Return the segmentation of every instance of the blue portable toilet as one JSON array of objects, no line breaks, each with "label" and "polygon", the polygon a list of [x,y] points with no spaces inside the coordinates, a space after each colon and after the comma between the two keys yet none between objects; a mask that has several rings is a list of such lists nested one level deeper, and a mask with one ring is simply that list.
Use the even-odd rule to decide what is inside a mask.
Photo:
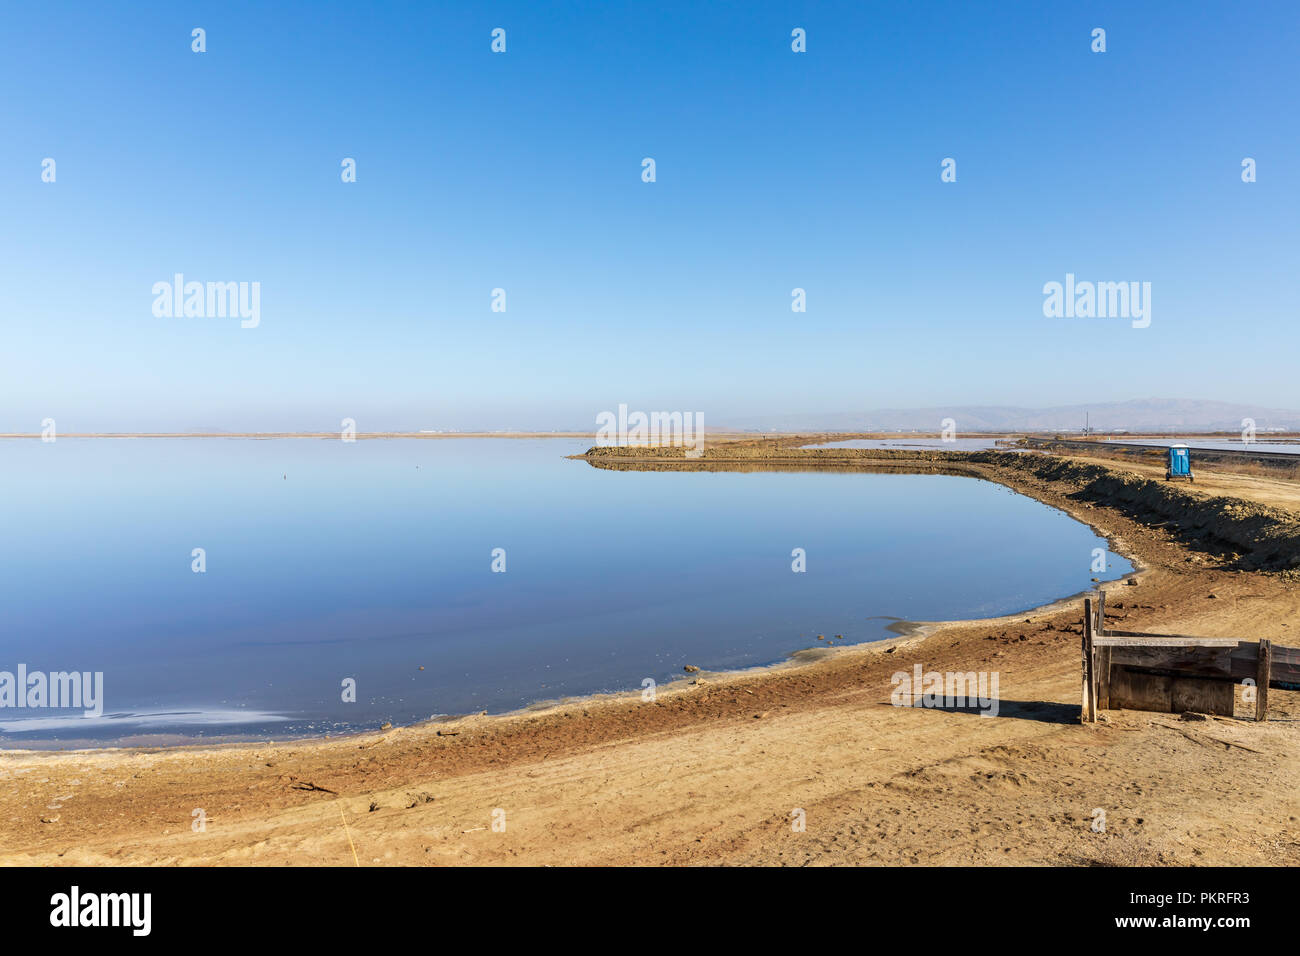
[{"label": "blue portable toilet", "polygon": [[1195,481],[1190,466],[1190,448],[1184,444],[1176,444],[1169,447],[1168,452],[1168,462],[1166,480],[1171,480],[1175,478],[1184,478],[1190,481]]}]

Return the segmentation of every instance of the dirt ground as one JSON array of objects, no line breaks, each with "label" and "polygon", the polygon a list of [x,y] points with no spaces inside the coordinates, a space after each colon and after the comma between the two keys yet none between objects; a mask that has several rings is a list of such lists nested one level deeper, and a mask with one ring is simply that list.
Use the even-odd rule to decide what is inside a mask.
[{"label": "dirt ground", "polygon": [[[1080,599],[1008,618],[937,625],[885,644],[810,650],[786,666],[728,675],[692,674],[645,702],[637,696],[581,700],[544,710],[325,741],[176,749],[0,753],[0,862],[11,864],[761,864],[1300,864],[1300,692],[1272,690],[1269,722],[1110,710],[1096,726],[1079,724]],[[1042,487],[1026,490],[1090,523],[1140,565],[1136,586],[1106,584],[1108,617],[1125,628],[1259,639],[1300,647],[1300,583],[1293,574],[1233,570],[1122,511]],[[891,706],[891,675],[920,663],[926,671],[998,671],[1001,702],[996,718],[965,711]],[[194,810],[203,810],[207,827],[195,833]]]},{"label": "dirt ground", "polygon": [[[1191,492],[1206,495],[1226,495],[1300,513],[1300,482],[1267,476],[1242,474],[1206,465],[1195,467],[1195,481],[1184,486]],[[1075,460],[1115,467],[1162,481],[1166,468],[1162,463],[1128,460],[1118,463],[1112,458],[1069,456]]]}]

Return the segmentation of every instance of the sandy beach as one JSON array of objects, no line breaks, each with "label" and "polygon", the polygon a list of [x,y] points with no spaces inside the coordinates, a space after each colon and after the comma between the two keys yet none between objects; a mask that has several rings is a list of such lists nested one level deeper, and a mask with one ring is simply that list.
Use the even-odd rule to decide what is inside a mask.
[{"label": "sandy beach", "polygon": [[[1108,710],[1097,725],[1079,724],[1080,598],[1004,618],[925,625],[891,641],[831,649],[811,647],[779,666],[729,674],[691,673],[647,701],[637,694],[566,701],[503,716],[483,715],[344,738],[251,745],[0,754],[0,862],[19,865],[832,864],[1156,864],[1294,865],[1300,862],[1300,691],[1272,690],[1268,723],[1255,724],[1241,704],[1235,718]],[[1300,647],[1299,504],[1294,482],[1255,475],[1213,474],[1192,487],[1167,485],[1141,466],[1110,460],[985,453],[799,451],[796,439],[713,444],[700,462],[679,461],[682,450],[608,449],[588,460],[597,467],[650,468],[937,470],[993,479],[1094,526],[1139,567],[1133,581],[1106,584],[1108,614],[1126,629],[1259,639]],[[919,664],[927,670],[999,672],[1000,713],[891,706],[891,675]]]}]

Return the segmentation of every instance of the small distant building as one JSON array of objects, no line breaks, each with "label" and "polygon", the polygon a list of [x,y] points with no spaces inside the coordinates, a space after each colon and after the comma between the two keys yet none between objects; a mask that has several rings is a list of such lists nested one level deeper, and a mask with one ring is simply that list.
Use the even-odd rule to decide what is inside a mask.
[{"label": "small distant building", "polygon": [[1185,479],[1194,482],[1194,477],[1190,465],[1190,448],[1185,444],[1173,444],[1168,449],[1168,460],[1166,480],[1171,480],[1177,478]]}]

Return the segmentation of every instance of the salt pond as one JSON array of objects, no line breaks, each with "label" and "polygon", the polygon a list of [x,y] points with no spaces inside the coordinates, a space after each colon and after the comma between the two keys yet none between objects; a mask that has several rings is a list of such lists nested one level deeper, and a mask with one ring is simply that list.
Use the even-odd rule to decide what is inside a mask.
[{"label": "salt pond", "polygon": [[[895,621],[953,619],[1013,613],[1085,589],[1093,577],[1118,578],[1131,566],[1114,555],[1104,575],[1093,572],[1094,549],[1106,546],[1089,528],[1052,508],[987,481],[942,475],[608,471],[566,458],[591,443],[564,439],[280,440],[194,439],[0,441],[5,490],[0,670],[103,672],[103,715],[0,707],[0,738],[10,747],[51,741],[116,740],[139,734],[274,736],[333,733],[456,713],[510,710],[541,699],[603,691],[639,692],[646,677],[662,684],[691,664],[715,670],[775,662],[827,635],[855,642],[880,639]],[[796,547],[806,552],[806,572],[791,571]],[[355,681],[356,702],[344,701],[348,679]]]}]

